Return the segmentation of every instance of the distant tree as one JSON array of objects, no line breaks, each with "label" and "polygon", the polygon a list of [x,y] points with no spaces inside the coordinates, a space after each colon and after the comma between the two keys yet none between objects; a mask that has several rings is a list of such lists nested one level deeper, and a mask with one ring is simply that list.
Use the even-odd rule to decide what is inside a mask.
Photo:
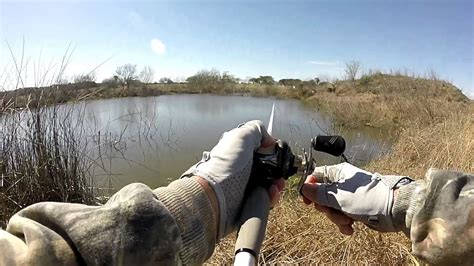
[{"label": "distant tree", "polygon": [[238,82],[238,78],[237,78],[231,74],[227,71],[223,72],[223,73],[221,77],[221,82],[224,83],[236,83]]},{"label": "distant tree", "polygon": [[272,76],[261,76],[252,80],[254,80],[254,83],[265,85],[273,85],[275,82]]},{"label": "distant tree", "polygon": [[136,65],[130,64],[124,64],[126,65],[119,66],[116,70],[116,75],[122,83],[125,86],[123,87],[128,86],[134,81],[138,78],[136,74],[137,70],[136,69]]},{"label": "distant tree", "polygon": [[213,69],[211,70],[202,70],[192,76],[187,78],[186,80],[191,87],[192,88],[201,92],[218,92],[227,88],[229,84],[233,84],[238,82],[238,79],[236,78],[228,72],[223,72],[221,75],[219,71]]},{"label": "distant tree", "polygon": [[317,77],[313,79],[317,86],[318,84],[319,86],[320,81],[321,80]]},{"label": "distant tree", "polygon": [[355,80],[360,69],[360,62],[356,61],[352,60],[354,61],[346,62],[345,65],[346,66],[345,71],[346,75],[349,80],[353,81]]},{"label": "distant tree", "polygon": [[172,79],[171,78],[163,77],[159,80],[159,83],[169,84],[173,84],[174,83]]},{"label": "distant tree", "polygon": [[203,92],[212,92],[218,90],[221,86],[221,81],[220,83],[221,78],[220,74],[217,70],[213,69],[211,70],[202,70],[196,73],[196,74],[192,76],[187,78],[186,81],[190,84],[193,89],[198,90],[202,93]]},{"label": "distant tree", "polygon": [[317,86],[317,84],[315,80],[314,79],[310,79],[310,80],[303,81],[300,83],[300,87],[305,87],[303,86],[312,87]]},{"label": "distant tree", "polygon": [[194,75],[187,78],[186,81],[190,83],[204,82],[208,83],[219,82],[221,78],[220,75],[220,74],[217,70],[213,69],[211,70],[202,70],[198,72]]},{"label": "distant tree", "polygon": [[182,84],[186,83],[186,80],[187,78],[183,76],[177,76],[172,80],[173,82],[174,83],[178,83]]},{"label": "distant tree", "polygon": [[153,69],[149,66],[145,66],[141,72],[140,71],[139,77],[140,81],[146,85],[153,82],[154,74],[154,73]]},{"label": "distant tree", "polygon": [[119,78],[115,76],[113,77],[104,79],[101,84],[107,88],[114,88],[118,87],[120,83],[118,79]]},{"label": "distant tree", "polygon": [[91,73],[76,75],[73,79],[73,84],[68,88],[75,89],[82,89],[94,87],[96,86],[95,78],[96,79],[95,75],[93,72],[89,72]]},{"label": "distant tree", "polygon": [[277,82],[281,85],[288,86],[296,86],[300,84],[301,84],[302,81],[299,79],[281,79]]},{"label": "distant tree", "polygon": [[94,82],[96,81],[96,77],[94,72],[89,72],[91,73],[84,74],[80,74],[75,76],[74,79],[74,83],[89,83]]}]

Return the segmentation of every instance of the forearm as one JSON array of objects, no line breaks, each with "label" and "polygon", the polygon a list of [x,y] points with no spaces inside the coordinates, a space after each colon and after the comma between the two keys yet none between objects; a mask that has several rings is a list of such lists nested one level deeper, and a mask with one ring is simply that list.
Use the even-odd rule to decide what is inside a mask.
[{"label": "forearm", "polygon": [[0,265],[72,265],[79,264],[98,265],[123,264],[146,265],[151,263],[172,264],[179,263],[179,253],[182,248],[182,241],[177,223],[166,207],[160,202],[151,189],[142,184],[130,184],[115,194],[102,206],[88,206],[80,204],[45,202],[32,205],[15,214],[10,220],[6,231],[0,231]]},{"label": "forearm", "polygon": [[410,236],[411,225],[413,218],[414,212],[419,210],[421,206],[421,202],[426,198],[426,182],[423,180],[418,180],[412,182],[397,189],[394,194],[395,199],[394,204],[392,211],[394,225],[397,230],[403,232],[406,236]]},{"label": "forearm", "polygon": [[410,236],[412,243],[412,250],[415,255],[429,263],[438,264],[473,264],[474,258],[474,176],[469,174],[459,172],[434,170],[427,173],[425,178],[399,188],[393,210],[394,219],[398,227]]},{"label": "forearm", "polygon": [[130,184],[112,196],[104,206],[88,206],[80,204],[45,202],[32,205],[19,212],[11,218],[6,231],[0,231],[0,265],[68,265],[83,264],[98,265],[107,264],[144,265],[157,263],[166,265],[175,264],[200,264],[212,254],[216,240],[217,214],[217,205],[212,198],[212,188],[204,181],[194,177],[175,181],[168,186],[153,191],[143,184]]},{"label": "forearm", "polygon": [[216,241],[217,236],[218,214],[218,208],[214,193],[208,182],[199,177],[193,177],[191,178],[186,178],[175,181],[166,187],[157,188],[154,192],[158,198],[167,208],[176,221],[180,232],[183,246],[180,255],[181,262],[185,264],[201,264],[212,255]]}]

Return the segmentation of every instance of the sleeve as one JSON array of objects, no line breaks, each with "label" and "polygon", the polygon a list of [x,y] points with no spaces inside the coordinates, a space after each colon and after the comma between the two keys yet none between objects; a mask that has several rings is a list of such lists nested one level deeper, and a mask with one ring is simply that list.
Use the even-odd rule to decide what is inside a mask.
[{"label": "sleeve", "polygon": [[400,187],[392,212],[394,220],[398,227],[408,235],[412,242],[412,251],[414,255],[431,264],[474,265],[474,175],[460,172],[430,169],[427,173],[425,178]]},{"label": "sleeve", "polygon": [[201,263],[212,254],[215,242],[215,226],[213,210],[205,191],[195,178],[178,180],[163,188],[159,188],[154,191],[142,184],[130,184],[115,194],[102,206],[88,206],[80,204],[45,202],[32,205],[20,211],[11,218],[5,231],[0,230],[0,265],[107,265],[192,264]]}]

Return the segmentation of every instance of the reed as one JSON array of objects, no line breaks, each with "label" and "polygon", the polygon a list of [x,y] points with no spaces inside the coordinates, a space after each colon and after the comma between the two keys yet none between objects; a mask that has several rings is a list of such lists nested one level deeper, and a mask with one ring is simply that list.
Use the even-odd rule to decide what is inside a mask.
[{"label": "reed", "polygon": [[[5,225],[6,220],[15,212],[31,204],[42,201],[54,201],[84,203],[89,204],[94,202],[89,171],[92,163],[87,156],[90,144],[85,136],[84,120],[83,116],[84,112],[78,111],[71,106],[50,105],[46,100],[43,105],[32,107],[27,106],[23,109],[13,108],[13,103],[5,108],[0,117],[0,123],[2,130],[0,134],[0,167],[2,180],[0,190],[0,221]],[[41,96],[54,101],[50,94]]]}]

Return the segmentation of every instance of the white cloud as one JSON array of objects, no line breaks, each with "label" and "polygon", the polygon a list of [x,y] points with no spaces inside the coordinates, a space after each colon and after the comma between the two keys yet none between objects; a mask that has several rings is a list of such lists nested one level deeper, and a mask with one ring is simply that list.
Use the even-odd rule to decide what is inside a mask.
[{"label": "white cloud", "polygon": [[310,64],[321,66],[323,66],[330,67],[328,66],[336,67],[340,67],[340,62],[334,61],[335,62],[325,61],[308,61],[309,65]]},{"label": "white cloud", "polygon": [[164,43],[160,40],[156,38],[153,38],[150,42],[150,46],[153,52],[157,54],[162,55],[165,53],[166,49],[166,47]]}]

